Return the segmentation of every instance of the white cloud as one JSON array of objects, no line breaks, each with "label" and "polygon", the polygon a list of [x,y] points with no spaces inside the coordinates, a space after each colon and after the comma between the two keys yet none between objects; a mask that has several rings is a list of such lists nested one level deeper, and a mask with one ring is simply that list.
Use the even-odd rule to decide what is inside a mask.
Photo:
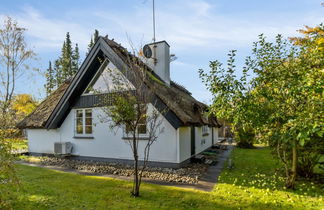
[{"label": "white cloud", "polygon": [[[282,19],[282,17],[269,14],[269,18],[264,17],[259,19],[255,18],[256,15],[243,17],[227,15],[218,10],[216,5],[211,4],[201,0],[201,1],[188,2],[179,1],[172,3],[172,9],[168,10],[164,8],[157,10],[157,14],[156,18],[157,24],[157,38],[167,40],[171,46],[180,50],[186,50],[192,47],[203,47],[209,49],[213,49],[221,47],[235,47],[250,46],[251,42],[255,41],[258,35],[263,33],[270,37],[280,33],[286,36],[291,36],[296,34],[296,30],[306,24],[320,23],[322,16],[319,14],[302,14],[292,17],[288,13],[286,19]],[[133,13],[122,12],[117,14],[110,11],[97,11],[95,15],[104,21],[109,22],[113,22],[123,33],[128,32],[133,38],[138,40],[143,37],[148,41],[152,38],[151,8],[147,7],[137,7]]]},{"label": "white cloud", "polygon": [[[259,20],[252,16],[241,17],[228,15],[221,12],[216,5],[202,0],[197,1],[179,1],[173,2],[170,9],[164,5],[156,9],[157,33],[157,38],[167,40],[171,45],[174,50],[175,47],[178,51],[189,49],[193,47],[200,47],[211,49],[226,47],[233,47],[250,46],[251,42],[255,40],[258,34],[263,33],[270,36],[280,33],[289,36],[296,34],[296,30],[305,24],[320,22],[321,18],[320,14],[302,14],[293,19],[274,16],[266,20],[262,19]],[[59,49],[67,31],[71,32],[71,36],[75,42],[79,43],[81,49],[86,49],[93,26],[86,23],[82,22],[82,15],[83,11],[74,11],[69,14],[73,15],[72,21],[67,21],[65,16],[53,18],[49,17],[32,7],[25,7],[22,12],[15,14],[14,16],[22,26],[28,28],[27,34],[32,38],[32,43],[35,47],[43,49]],[[87,18],[95,21],[95,25],[102,29],[102,33],[108,33],[113,36],[124,45],[129,45],[129,41],[127,40],[126,33],[132,38],[134,43],[147,42],[151,41],[152,33],[151,7],[145,4],[141,4],[131,11],[127,10],[123,11],[112,11],[108,9],[97,9],[88,14]]]},{"label": "white cloud", "polygon": [[65,38],[66,32],[70,32],[73,41],[79,44],[81,48],[86,49],[89,39],[89,32],[86,27],[79,23],[68,22],[63,19],[53,19],[45,16],[40,12],[32,7],[24,7],[22,13],[14,14],[13,17],[18,21],[19,25],[28,29],[26,33],[31,39],[31,45],[40,50],[44,50],[49,51],[52,49],[56,50],[62,47],[62,42]]}]

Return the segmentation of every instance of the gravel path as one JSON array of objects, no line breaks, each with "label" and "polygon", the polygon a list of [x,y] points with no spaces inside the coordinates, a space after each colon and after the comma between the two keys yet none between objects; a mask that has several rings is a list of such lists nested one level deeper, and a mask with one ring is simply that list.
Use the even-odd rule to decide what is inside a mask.
[{"label": "gravel path", "polygon": [[[222,150],[217,156],[217,164],[211,165],[198,163],[190,164],[186,167],[178,169],[166,168],[148,167],[146,171],[143,174],[143,181],[145,182],[163,185],[197,189],[207,191],[211,191],[214,187],[227,159],[231,153],[233,146],[227,146],[228,150]],[[131,165],[125,165],[110,163],[97,162],[74,160],[70,160],[62,158],[52,157],[36,157],[28,157],[23,160],[18,161],[18,163],[25,165],[47,168],[67,172],[92,176],[98,176],[114,178],[125,180],[132,180],[133,170]]]}]

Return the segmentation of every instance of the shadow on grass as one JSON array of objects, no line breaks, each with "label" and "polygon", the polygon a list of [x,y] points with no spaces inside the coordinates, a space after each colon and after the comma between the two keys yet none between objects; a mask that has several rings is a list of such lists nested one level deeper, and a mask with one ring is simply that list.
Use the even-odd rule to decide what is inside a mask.
[{"label": "shadow on grass", "polygon": [[236,209],[240,207],[255,209],[267,208],[274,209],[280,208],[285,209],[291,208],[291,205],[281,204],[279,206],[271,203],[266,204],[260,201],[254,199],[248,200],[243,200],[240,202],[233,202],[232,197],[225,194],[208,193],[200,191],[148,184],[142,184],[141,191],[141,197],[137,198],[130,197],[130,193],[132,186],[132,182],[100,177],[92,177],[55,171],[47,169],[18,165],[18,173],[23,185],[23,189],[20,193],[19,198],[14,204],[13,209],[108,209],[183,209]]}]

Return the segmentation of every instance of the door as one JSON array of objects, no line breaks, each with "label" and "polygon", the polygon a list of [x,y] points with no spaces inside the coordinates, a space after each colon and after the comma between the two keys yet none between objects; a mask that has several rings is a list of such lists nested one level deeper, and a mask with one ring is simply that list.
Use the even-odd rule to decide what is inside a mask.
[{"label": "door", "polygon": [[214,127],[211,127],[212,131],[212,147],[214,144]]},{"label": "door", "polygon": [[193,126],[191,126],[191,156],[194,155],[195,155],[195,127]]}]

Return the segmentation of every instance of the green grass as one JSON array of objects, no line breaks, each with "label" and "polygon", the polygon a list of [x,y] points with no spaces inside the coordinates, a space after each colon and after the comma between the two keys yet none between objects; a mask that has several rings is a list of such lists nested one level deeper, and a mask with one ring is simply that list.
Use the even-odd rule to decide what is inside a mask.
[{"label": "green grass", "polygon": [[232,169],[225,169],[221,175],[220,182],[212,192],[203,192],[201,191],[149,184],[142,184],[141,193],[141,197],[137,198],[130,197],[130,191],[132,186],[131,182],[118,180],[109,178],[95,177],[72,174],[50,170],[48,169],[17,165],[18,175],[22,184],[22,188],[17,199],[14,203],[13,209],[237,209],[241,208],[246,209],[324,209],[323,191],[320,185],[306,181],[299,181],[297,191],[292,191],[283,189],[283,178],[279,175],[273,176],[276,171],[277,162],[273,160],[268,149],[235,149],[232,156],[234,161],[235,167]]}]

